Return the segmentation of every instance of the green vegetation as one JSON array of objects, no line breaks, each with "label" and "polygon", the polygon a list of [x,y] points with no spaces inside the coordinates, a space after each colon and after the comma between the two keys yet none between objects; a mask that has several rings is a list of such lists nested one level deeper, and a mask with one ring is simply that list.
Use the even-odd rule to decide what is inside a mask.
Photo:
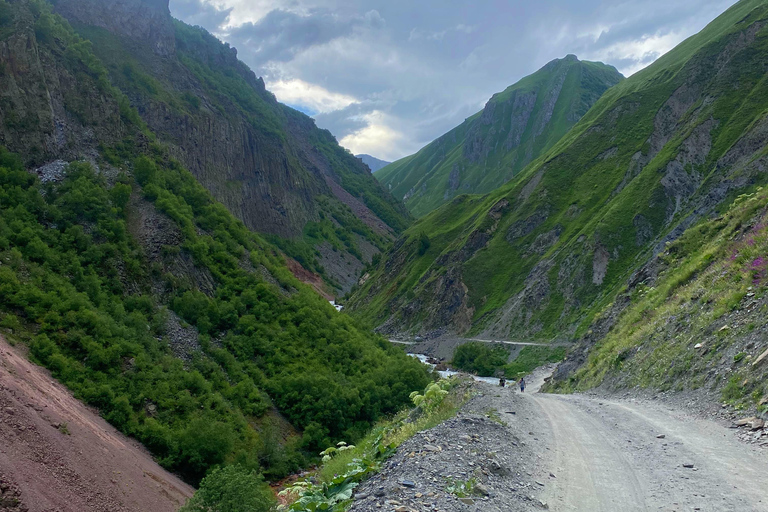
[{"label": "green vegetation", "polygon": [[475,494],[475,489],[478,483],[477,479],[474,476],[465,480],[450,478],[446,480],[446,492],[454,495],[460,498],[469,497]]},{"label": "green vegetation", "polygon": [[768,277],[766,258],[768,249],[768,192],[758,188],[753,193],[741,195],[721,217],[705,220],[689,229],[681,238],[669,245],[660,257],[664,267],[653,287],[642,287],[632,291],[631,304],[623,311],[612,331],[594,347],[585,365],[568,380],[557,385],[559,390],[587,389],[603,383],[659,389],[694,389],[705,386],[721,390],[723,400],[737,407],[756,406],[763,397],[768,395],[768,383],[765,378],[765,366],[755,366],[751,363],[765,348],[763,344],[755,345],[751,333],[768,327],[765,306],[760,306],[765,296]]},{"label": "green vegetation", "polygon": [[192,498],[181,508],[178,512],[267,512],[274,509],[274,497],[269,487],[264,484],[263,480],[258,474],[239,465],[233,465],[212,470],[201,482],[199,488]]},{"label": "green vegetation", "polygon": [[[307,145],[327,166],[327,170],[343,189],[364,204],[397,234],[409,225],[410,217],[404,206],[390,195],[357,159],[339,145],[329,131],[317,129],[310,117],[276,102],[274,97],[243,63],[237,60],[230,47],[199,27],[192,27],[174,19],[173,23],[176,39],[176,57],[158,66],[150,49],[139,45],[126,45],[123,39],[102,28],[79,25],[75,26],[100,74],[99,80],[120,90],[125,113],[136,117],[134,121],[141,122],[131,104],[140,106],[142,113],[165,112],[186,125],[197,126],[221,122],[223,117],[237,128],[243,123],[253,129],[263,158],[275,154],[292,179],[311,198],[301,197],[303,214],[290,217],[289,236],[268,235],[270,241],[309,270],[320,274],[331,288],[341,287],[320,265],[318,246],[326,242],[336,251],[344,251],[365,264],[364,251],[358,246],[360,238],[382,251],[391,243],[391,236],[374,230],[358,218],[347,205],[330,192],[322,176],[304,160],[297,149]],[[208,167],[196,170],[200,179],[216,193],[217,198],[238,209],[239,202],[233,201],[232,188],[242,184],[238,181],[220,182],[224,173]],[[85,125],[97,122],[88,118],[87,98],[74,94],[66,104]],[[158,127],[158,139],[177,145],[179,134],[166,124]],[[60,35],[52,30],[38,31],[45,41],[55,42]],[[56,30],[72,33],[65,21],[55,16]]]},{"label": "green vegetation", "polygon": [[[612,305],[634,271],[655,256],[654,246],[669,235],[676,237],[703,212],[710,212],[718,202],[721,212],[744,189],[767,182],[768,178],[760,169],[765,155],[760,136],[768,105],[763,69],[768,65],[768,8],[762,1],[742,0],[697,34],[639,73],[609,89],[559,142],[510,182],[486,196],[461,196],[417,221],[401,237],[364,284],[347,301],[347,310],[375,326],[388,322],[414,334],[448,326],[459,333],[480,334],[522,341],[570,341],[586,335],[599,314]],[[419,255],[419,233],[429,233],[430,248]],[[454,316],[448,319],[433,312],[444,311],[448,299]],[[446,283],[456,283],[448,298],[445,288]]]},{"label": "green vegetation", "polygon": [[458,369],[472,373],[479,376],[488,377],[504,375],[506,378],[517,379],[526,375],[543,364],[559,362],[564,359],[566,352],[565,347],[532,346],[525,346],[516,357],[510,362],[510,347],[503,344],[491,344],[480,342],[469,342],[458,347],[454,354],[452,365]]},{"label": "green vegetation", "polygon": [[[41,185],[14,156],[0,152],[0,308],[5,312],[4,325],[13,326],[14,336],[29,343],[32,356],[53,371],[54,375],[122,431],[141,439],[167,467],[196,482],[214,465],[238,461],[250,469],[263,468],[267,477],[281,476],[303,462],[298,448],[314,450],[336,438],[359,439],[381,415],[393,413],[405,403],[411,390],[423,387],[429,377],[420,365],[382,340],[360,329],[346,316],[337,314],[329,304],[293,279],[270,248],[227,213],[190,175],[171,160],[138,157],[135,167],[146,180],[142,193],[175,222],[183,235],[181,252],[171,251],[164,261],[148,262],[128,229],[130,214],[119,186],[130,186],[132,180],[124,173],[112,189],[86,164],[72,164],[63,183]],[[274,454],[249,423],[270,409],[272,401],[304,435]],[[198,329],[201,349],[187,367],[168,350],[175,340],[166,336],[168,308]],[[186,256],[211,275],[217,284],[212,294],[202,293],[187,276],[167,272],[174,259]],[[240,264],[245,257],[255,267],[263,266],[285,286],[297,290],[288,297]],[[165,301],[150,291],[158,284],[169,292]]]},{"label": "green vegetation", "polygon": [[416,409],[403,409],[394,418],[384,421],[371,430],[365,438],[355,446],[340,445],[343,449],[332,447],[322,452],[323,464],[317,471],[320,482],[300,481],[279,494],[289,504],[280,506],[277,510],[287,510],[291,512],[312,512],[322,510],[333,512],[343,512],[348,509],[354,489],[364,480],[379,470],[382,462],[394,454],[398,446],[417,433],[435,426],[452,417],[469,398],[464,385],[457,377],[447,380],[443,379],[426,387],[422,393],[414,392],[411,396]]},{"label": "green vegetation", "polygon": [[550,363],[556,363],[562,361],[566,355],[566,347],[527,346],[523,348],[516,358],[504,367],[505,376],[516,380],[530,373],[535,369],[543,365]]},{"label": "green vegetation", "polygon": [[486,377],[495,376],[496,372],[506,365],[510,356],[510,348],[502,344],[491,344],[480,342],[468,342],[456,348],[451,365],[455,368],[481,376]]},{"label": "green vegetation", "polygon": [[615,68],[599,63],[578,61],[574,56],[568,56],[551,62],[538,71],[492,97],[483,111],[470,117],[463,123],[413,155],[388,165],[374,174],[397,198],[402,198],[415,216],[423,216],[460,194],[490,192],[511,179],[555,144],[589,109],[608,88],[618,83],[623,78]]}]

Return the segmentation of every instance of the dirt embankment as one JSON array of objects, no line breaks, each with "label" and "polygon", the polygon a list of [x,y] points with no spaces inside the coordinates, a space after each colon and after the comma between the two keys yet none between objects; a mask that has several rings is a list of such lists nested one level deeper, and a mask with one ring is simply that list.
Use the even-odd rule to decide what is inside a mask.
[{"label": "dirt embankment", "polygon": [[194,489],[160,467],[140,445],[124,436],[76,399],[45,370],[29,362],[20,352],[0,337],[0,512],[118,512],[137,511],[168,512],[177,510],[193,493]]}]

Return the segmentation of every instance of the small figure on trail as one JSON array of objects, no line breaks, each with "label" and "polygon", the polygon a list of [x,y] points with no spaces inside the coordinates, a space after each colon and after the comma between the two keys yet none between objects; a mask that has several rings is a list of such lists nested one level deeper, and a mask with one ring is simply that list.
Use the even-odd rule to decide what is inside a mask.
[{"label": "small figure on trail", "polygon": [[505,377],[503,376],[499,378],[499,386],[501,387],[505,387],[506,381]]},{"label": "small figure on trail", "polygon": [[524,377],[520,379],[519,384],[519,385],[521,392],[524,392],[526,383],[525,382]]}]

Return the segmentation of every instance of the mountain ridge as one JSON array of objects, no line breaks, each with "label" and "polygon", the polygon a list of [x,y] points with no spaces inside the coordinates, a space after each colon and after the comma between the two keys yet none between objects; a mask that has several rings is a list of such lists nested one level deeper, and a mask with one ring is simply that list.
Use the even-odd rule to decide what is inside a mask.
[{"label": "mountain ridge", "polygon": [[[408,213],[370,174],[365,166],[340,146],[330,132],[318,129],[311,118],[279,103],[254,73],[236,57],[238,52],[201,29],[188,26],[171,18],[167,0],[96,1],[92,0],[56,0],[54,7],[92,46],[94,53],[106,66],[108,75],[103,78],[122,91],[158,141],[168,146],[174,156],[191,171],[210,192],[251,229],[263,233],[309,271],[319,275],[325,281],[324,292],[334,295],[347,291],[365,265],[410,222]],[[64,96],[52,95],[57,104],[52,107],[40,91],[25,90],[27,97],[11,94],[15,112],[52,112],[44,130],[36,123],[6,131],[0,138],[9,149],[34,158],[30,162],[39,165],[61,158],[67,161],[98,153],[98,143],[119,140],[121,133],[101,133],[88,137],[89,130],[99,132],[99,113],[87,111],[92,102],[83,100],[75,85]],[[75,136],[78,124],[88,128],[79,136]],[[75,119],[66,119],[67,108],[75,113]]]},{"label": "mountain ridge", "polygon": [[515,176],[528,164],[554,145],[606,90],[623,79],[615,68],[599,63],[581,61],[573,54],[564,58],[551,61],[534,73],[492,96],[483,109],[415,154],[397,161],[382,169],[375,175],[396,197],[403,199],[410,210],[418,218],[462,193],[488,193]]},{"label": "mountain ridge", "polygon": [[[73,25],[96,42],[84,38],[44,0],[0,1],[0,145],[0,329],[2,336],[49,370],[56,379],[121,432],[140,441],[164,467],[195,486],[214,467],[237,464],[261,486],[260,474],[275,480],[308,465],[319,450],[337,442],[358,440],[378,419],[408,405],[410,391],[425,388],[431,377],[422,365],[337,309],[290,273],[289,260],[271,236],[249,229],[182,164],[179,140],[157,128],[176,116],[189,117],[184,133],[195,134],[194,119],[207,118],[218,126],[240,126],[243,131],[277,146],[303,140],[306,146],[282,153],[283,170],[299,169],[288,160],[317,159],[316,168],[281,177],[286,185],[299,187],[322,175],[330,193],[307,198],[320,210],[311,235],[318,244],[349,240],[346,250],[366,247],[355,235],[387,243],[346,206],[330,196],[349,194],[349,203],[377,200],[364,195],[378,186],[362,163],[328,176],[318,166],[357,161],[303,115],[256,97],[257,91],[232,67],[216,67],[234,61],[233,52],[199,30],[175,23],[175,61],[162,46],[118,37],[102,28]],[[175,80],[190,80],[180,91],[149,72],[153,66],[179,66]]]},{"label": "mountain ridge", "polygon": [[374,157],[370,155],[366,154],[359,154],[355,157],[363,161],[363,163],[367,165],[372,172],[376,172],[387,165],[391,163]]}]

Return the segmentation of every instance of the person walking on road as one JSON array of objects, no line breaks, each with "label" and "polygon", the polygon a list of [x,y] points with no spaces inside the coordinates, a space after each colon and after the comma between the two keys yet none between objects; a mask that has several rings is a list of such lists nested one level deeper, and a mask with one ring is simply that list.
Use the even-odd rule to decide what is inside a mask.
[{"label": "person walking on road", "polygon": [[523,392],[525,391],[525,382],[524,377],[522,377],[519,382],[519,386],[522,393]]}]

